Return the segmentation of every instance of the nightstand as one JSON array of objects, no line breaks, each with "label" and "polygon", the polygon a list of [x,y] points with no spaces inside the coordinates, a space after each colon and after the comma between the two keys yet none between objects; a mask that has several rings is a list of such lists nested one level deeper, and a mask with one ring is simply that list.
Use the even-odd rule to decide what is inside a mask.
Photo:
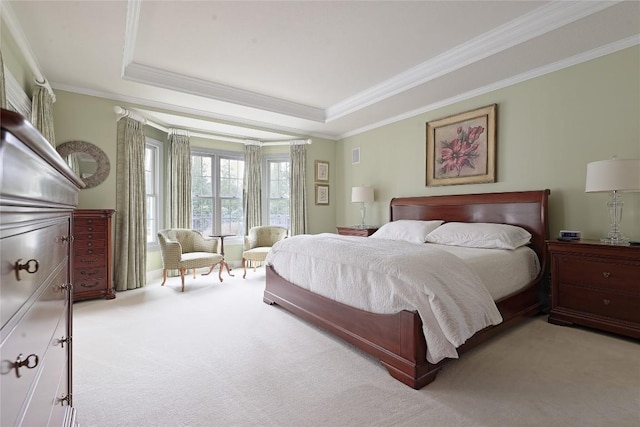
[{"label": "nightstand", "polygon": [[378,230],[378,227],[367,227],[363,228],[357,227],[337,227],[338,234],[343,235],[356,236],[367,237],[369,236]]},{"label": "nightstand", "polygon": [[564,325],[578,324],[640,339],[640,247],[613,245],[588,240],[586,241],[569,242],[549,241],[548,246],[551,257],[551,308],[548,321],[555,324]]}]

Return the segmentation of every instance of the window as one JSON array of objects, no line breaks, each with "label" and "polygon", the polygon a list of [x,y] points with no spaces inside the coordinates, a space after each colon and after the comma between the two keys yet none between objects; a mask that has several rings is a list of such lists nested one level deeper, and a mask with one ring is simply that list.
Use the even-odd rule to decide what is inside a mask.
[{"label": "window", "polygon": [[162,147],[160,142],[146,137],[145,154],[145,177],[146,223],[146,236],[147,244],[149,247],[158,245],[157,235],[159,226],[161,222],[161,212],[160,171]]},{"label": "window", "polygon": [[244,235],[243,187],[244,171],[244,160],[242,154],[213,152],[198,152],[191,155],[192,168],[192,228],[199,231],[204,235],[225,234]]},{"label": "window", "polygon": [[267,196],[263,202],[264,206],[265,215],[263,215],[268,225],[282,226],[290,229],[290,160],[288,156],[282,156],[280,157],[268,157],[266,160],[266,178],[265,180],[267,188],[264,192]]}]

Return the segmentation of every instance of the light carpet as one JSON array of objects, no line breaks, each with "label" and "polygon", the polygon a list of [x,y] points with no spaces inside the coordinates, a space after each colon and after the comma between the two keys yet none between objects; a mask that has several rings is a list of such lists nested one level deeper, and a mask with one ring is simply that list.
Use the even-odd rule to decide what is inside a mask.
[{"label": "light carpet", "polygon": [[106,426],[514,426],[640,426],[640,346],[636,341],[587,329],[547,324],[545,315],[532,318],[444,366],[435,381],[417,392],[392,378],[376,360],[279,308],[262,303],[265,275],[263,267],[249,273],[244,281],[238,268],[234,278],[224,274],[224,283],[218,282],[217,275],[186,277],[186,292],[180,293],[180,278],[169,278],[163,288],[158,280],[141,289],[118,293],[115,300],[93,300],[74,303],[73,398],[81,427]]}]

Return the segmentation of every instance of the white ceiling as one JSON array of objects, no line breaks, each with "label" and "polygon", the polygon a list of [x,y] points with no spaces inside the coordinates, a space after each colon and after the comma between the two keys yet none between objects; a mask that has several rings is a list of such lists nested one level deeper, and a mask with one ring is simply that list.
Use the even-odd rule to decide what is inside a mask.
[{"label": "white ceiling", "polygon": [[541,1],[51,1],[3,1],[3,19],[16,19],[41,71],[53,88],[115,99],[123,105],[138,104],[137,112],[163,126],[188,128],[194,131],[270,141],[304,135],[337,139],[613,52],[640,43],[640,1]]}]

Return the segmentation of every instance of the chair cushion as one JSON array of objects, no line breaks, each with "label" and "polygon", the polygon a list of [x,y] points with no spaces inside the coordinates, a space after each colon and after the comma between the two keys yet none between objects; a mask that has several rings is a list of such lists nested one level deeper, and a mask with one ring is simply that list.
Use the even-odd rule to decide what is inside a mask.
[{"label": "chair cushion", "polygon": [[197,268],[208,267],[218,263],[223,260],[222,256],[218,254],[207,252],[191,252],[182,254],[181,260],[179,262],[179,267],[183,267],[188,269],[193,268]]},{"label": "chair cushion", "polygon": [[264,261],[271,247],[257,247],[243,252],[243,256],[246,260],[259,261]]}]

